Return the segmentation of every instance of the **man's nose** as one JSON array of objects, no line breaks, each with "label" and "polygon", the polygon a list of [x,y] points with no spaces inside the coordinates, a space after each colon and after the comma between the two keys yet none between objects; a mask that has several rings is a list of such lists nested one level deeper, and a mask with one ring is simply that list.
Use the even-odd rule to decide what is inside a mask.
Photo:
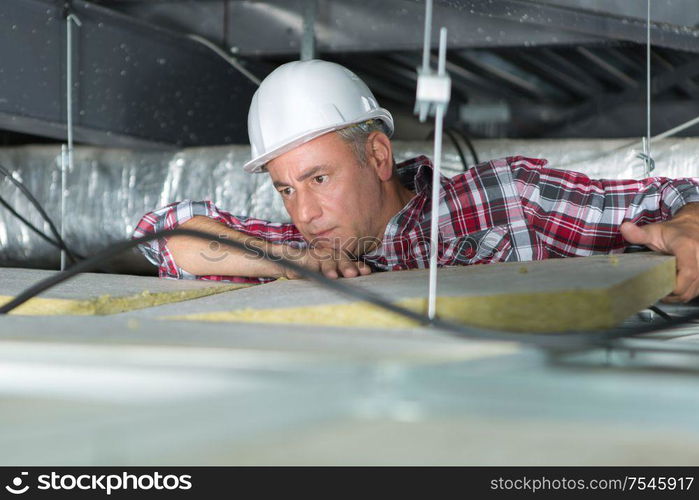
[{"label": "man's nose", "polygon": [[297,193],[297,205],[296,209],[299,222],[307,224],[311,222],[322,214],[322,211],[320,205],[312,193],[303,193],[300,189]]}]

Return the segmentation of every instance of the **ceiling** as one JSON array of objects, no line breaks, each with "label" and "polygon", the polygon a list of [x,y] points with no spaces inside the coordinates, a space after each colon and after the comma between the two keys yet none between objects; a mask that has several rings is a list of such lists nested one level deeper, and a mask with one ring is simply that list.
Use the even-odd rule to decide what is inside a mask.
[{"label": "ceiling", "polygon": [[[194,34],[205,39],[261,78],[282,62],[298,59],[302,50],[344,64],[365,79],[383,105],[396,114],[401,138],[423,138],[428,129],[416,125],[413,115],[417,67],[421,58],[425,2],[412,0],[292,0],[288,1],[156,0],[74,0],[71,9],[85,21],[75,34],[80,67],[77,79],[89,92],[82,91],[76,138],[86,143],[152,146],[188,146],[246,141],[245,129],[247,106],[255,86],[211,49],[185,36]],[[646,2],[621,0],[438,0],[434,1],[433,41],[440,26],[448,27],[447,69],[452,79],[452,97],[447,117],[448,125],[473,137],[626,137],[646,134]],[[653,0],[650,13],[652,133],[659,133],[699,115],[699,13],[694,0]],[[0,128],[60,138],[65,132],[65,85],[51,92],[52,126],[42,126],[41,109],[28,112],[6,105],[20,103],[23,97],[0,97]],[[23,30],[53,30],[57,59],[65,42],[65,24],[55,0],[6,0],[0,8],[1,18],[22,13]],[[11,30],[3,49],[14,63],[14,84],[27,98],[30,82],[17,75],[27,74],[30,55],[23,54]],[[56,87],[65,77],[65,64],[60,64],[48,78]],[[51,22],[34,6],[42,4],[53,11]],[[699,128],[685,130],[684,135],[695,135]],[[123,113],[125,100],[132,109]]]}]

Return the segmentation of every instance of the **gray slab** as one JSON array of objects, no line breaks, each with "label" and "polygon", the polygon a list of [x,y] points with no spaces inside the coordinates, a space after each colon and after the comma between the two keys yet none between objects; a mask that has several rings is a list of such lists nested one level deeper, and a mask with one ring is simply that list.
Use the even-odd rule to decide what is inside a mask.
[{"label": "gray slab", "polygon": [[275,359],[285,359],[290,363],[302,358],[306,362],[328,362],[339,359],[351,359],[357,361],[443,362],[506,355],[521,351],[523,347],[507,342],[479,342],[461,339],[427,328],[380,330],[291,325],[285,326],[267,325],[199,323],[137,319],[121,315],[105,317],[42,317],[12,316],[0,317],[0,345],[30,344],[44,347],[48,353],[64,346],[80,346],[85,352],[107,356],[113,351],[119,360],[120,352],[131,352],[141,347],[147,352],[196,352],[235,356],[235,350],[247,356]]},{"label": "gray slab", "polygon": [[490,418],[480,418],[467,415],[460,416],[425,418],[406,406],[402,413],[390,418],[348,420],[322,424],[310,429],[302,429],[295,433],[278,433],[262,436],[254,443],[238,445],[235,452],[223,453],[216,458],[231,463],[252,465],[260,464],[311,465],[320,463],[328,465],[449,465],[494,466],[511,465],[526,466],[605,465],[695,465],[699,463],[698,436],[672,430],[652,429],[619,423],[592,426],[573,420],[569,421],[505,418],[495,415]]},{"label": "gray slab", "polygon": [[[82,273],[48,290],[39,296],[44,297],[81,300],[93,298],[103,295],[109,295],[117,297],[141,293],[146,290],[155,293],[197,290],[219,286],[226,286],[227,283],[211,281],[163,279],[154,277],[118,274]],[[30,286],[57,273],[57,271],[17,268],[0,268],[0,295],[16,295]]]},{"label": "gray slab", "polygon": [[[699,364],[695,357],[596,350],[555,359],[531,348],[512,349],[511,344],[464,341],[424,328],[384,330],[312,326],[190,322],[153,319],[155,310],[188,308],[217,299],[233,300],[240,290],[187,302],[109,316],[0,317],[0,465],[121,465],[288,464],[664,465],[699,464],[695,443],[699,445]],[[311,284],[297,281],[275,283],[286,288]],[[686,335],[696,334],[698,324],[684,327]],[[670,345],[684,341],[670,338],[656,341]],[[259,294],[256,300],[275,300],[268,294]],[[266,284],[244,292],[270,290]]]},{"label": "gray slab", "polygon": [[[162,279],[155,277],[113,274],[91,273],[82,273],[40,294],[38,298],[62,299],[73,301],[95,301],[101,297],[120,298],[142,298],[143,304],[139,304],[139,300],[132,301],[127,307],[142,307],[148,303],[146,295],[165,294],[169,296],[161,299],[175,302],[183,299],[182,294],[189,292],[211,293],[231,288],[233,284],[210,281]],[[59,271],[13,268],[0,268],[0,297],[14,297],[29,287],[55,274]]]},{"label": "gray slab", "polygon": [[167,348],[66,343],[0,341],[0,370],[5,376],[0,386],[0,464],[21,464],[400,464],[696,464],[699,459],[691,444],[699,442],[699,390],[695,373],[627,370],[619,363],[578,366],[553,365],[535,351],[525,351],[508,357],[418,364],[397,361],[308,358],[294,364],[274,356],[254,358],[232,352],[223,363],[221,349]]},{"label": "gray slab", "polygon": [[[675,257],[647,253],[639,253],[616,256],[605,255],[583,258],[555,259],[542,261],[442,268],[438,273],[438,296],[464,298],[463,305],[476,324],[498,328],[508,328],[512,325],[531,323],[527,328],[535,329],[538,320],[543,331],[574,327],[577,320],[590,320],[590,312],[599,312],[600,326],[611,326],[635,311],[646,307],[670,290],[661,291],[659,296],[654,289],[646,292],[645,287],[631,286],[632,281],[657,266],[663,266]],[[166,305],[135,313],[136,317],[164,318],[194,316],[187,319],[199,319],[204,314],[251,309],[259,310],[356,303],[358,301],[307,280],[280,280],[271,283],[171,306]],[[428,290],[428,270],[414,270],[382,273],[341,280],[343,284],[379,295],[391,301],[415,298],[426,298]],[[649,289],[653,288],[653,280],[646,280]],[[310,311],[308,323],[314,323]],[[629,287],[635,290],[626,290],[621,287]]]}]

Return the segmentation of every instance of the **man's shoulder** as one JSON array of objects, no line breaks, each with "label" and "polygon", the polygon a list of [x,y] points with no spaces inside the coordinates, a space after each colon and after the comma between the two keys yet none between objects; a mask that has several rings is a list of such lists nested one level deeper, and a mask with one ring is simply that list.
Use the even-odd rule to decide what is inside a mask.
[{"label": "man's shoulder", "polygon": [[399,170],[410,169],[414,169],[418,168],[423,165],[432,166],[430,158],[425,155],[419,155],[404,160],[396,164],[396,168]]},{"label": "man's shoulder", "polygon": [[[466,171],[455,174],[451,172],[441,172],[441,182],[444,187],[451,186],[458,190],[484,188],[490,185],[511,183],[516,177],[529,179],[549,164],[546,159],[530,157],[522,155],[514,155],[488,160],[469,167]],[[399,178],[402,184],[412,190],[420,190],[425,187],[431,185],[433,166],[430,159],[425,154],[402,161],[396,165]]]},{"label": "man's shoulder", "polygon": [[521,155],[516,155],[514,156],[509,156],[488,160],[475,165],[469,168],[465,173],[472,171],[505,170],[511,170],[515,168],[534,169],[539,169],[548,166],[548,160],[541,158],[530,157]]},{"label": "man's shoulder", "polygon": [[463,182],[474,182],[479,183],[488,178],[497,178],[503,181],[507,179],[513,178],[513,172],[518,171],[537,171],[547,166],[549,162],[545,159],[516,155],[492,159],[470,166],[466,171],[455,174],[449,180],[454,183]]},{"label": "man's shoulder", "polygon": [[[471,166],[465,171],[457,175],[461,175],[475,169],[480,170],[487,170],[519,167],[535,169],[544,167],[548,165],[548,160],[543,158],[539,158],[522,155],[512,155],[510,156],[487,160]],[[434,168],[432,162],[426,155],[421,155],[404,160],[395,166],[399,172],[411,172],[415,173],[422,167]]]},{"label": "man's shoulder", "polygon": [[396,170],[401,179],[413,178],[422,168],[432,169],[432,163],[429,157],[422,155],[406,159],[396,164]]}]

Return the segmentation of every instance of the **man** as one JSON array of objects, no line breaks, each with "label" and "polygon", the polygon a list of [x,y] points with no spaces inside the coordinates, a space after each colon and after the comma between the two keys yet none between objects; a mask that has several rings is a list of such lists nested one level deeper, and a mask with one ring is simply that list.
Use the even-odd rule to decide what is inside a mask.
[{"label": "man", "polygon": [[[137,237],[160,229],[189,228],[240,241],[276,256],[286,257],[332,278],[365,275],[377,270],[398,270],[428,267],[432,164],[423,156],[395,165],[390,137],[394,126],[390,113],[379,106],[369,88],[347,69],[334,63],[315,60],[281,65],[263,81],[253,98],[247,119],[253,157],[244,167],[249,172],[268,172],[290,216],[292,225],[233,216],[207,201],[175,203],[143,216],[133,236]],[[591,180],[583,174],[546,168],[547,161],[516,156],[482,163],[453,178],[443,177],[439,216],[439,265],[463,265],[623,252],[630,242],[678,256],[678,284],[667,301],[687,301],[699,295],[699,182],[691,179]],[[278,263],[260,259],[213,242],[181,236],[142,245],[142,250],[164,277],[263,282],[280,277],[298,278]]]}]

